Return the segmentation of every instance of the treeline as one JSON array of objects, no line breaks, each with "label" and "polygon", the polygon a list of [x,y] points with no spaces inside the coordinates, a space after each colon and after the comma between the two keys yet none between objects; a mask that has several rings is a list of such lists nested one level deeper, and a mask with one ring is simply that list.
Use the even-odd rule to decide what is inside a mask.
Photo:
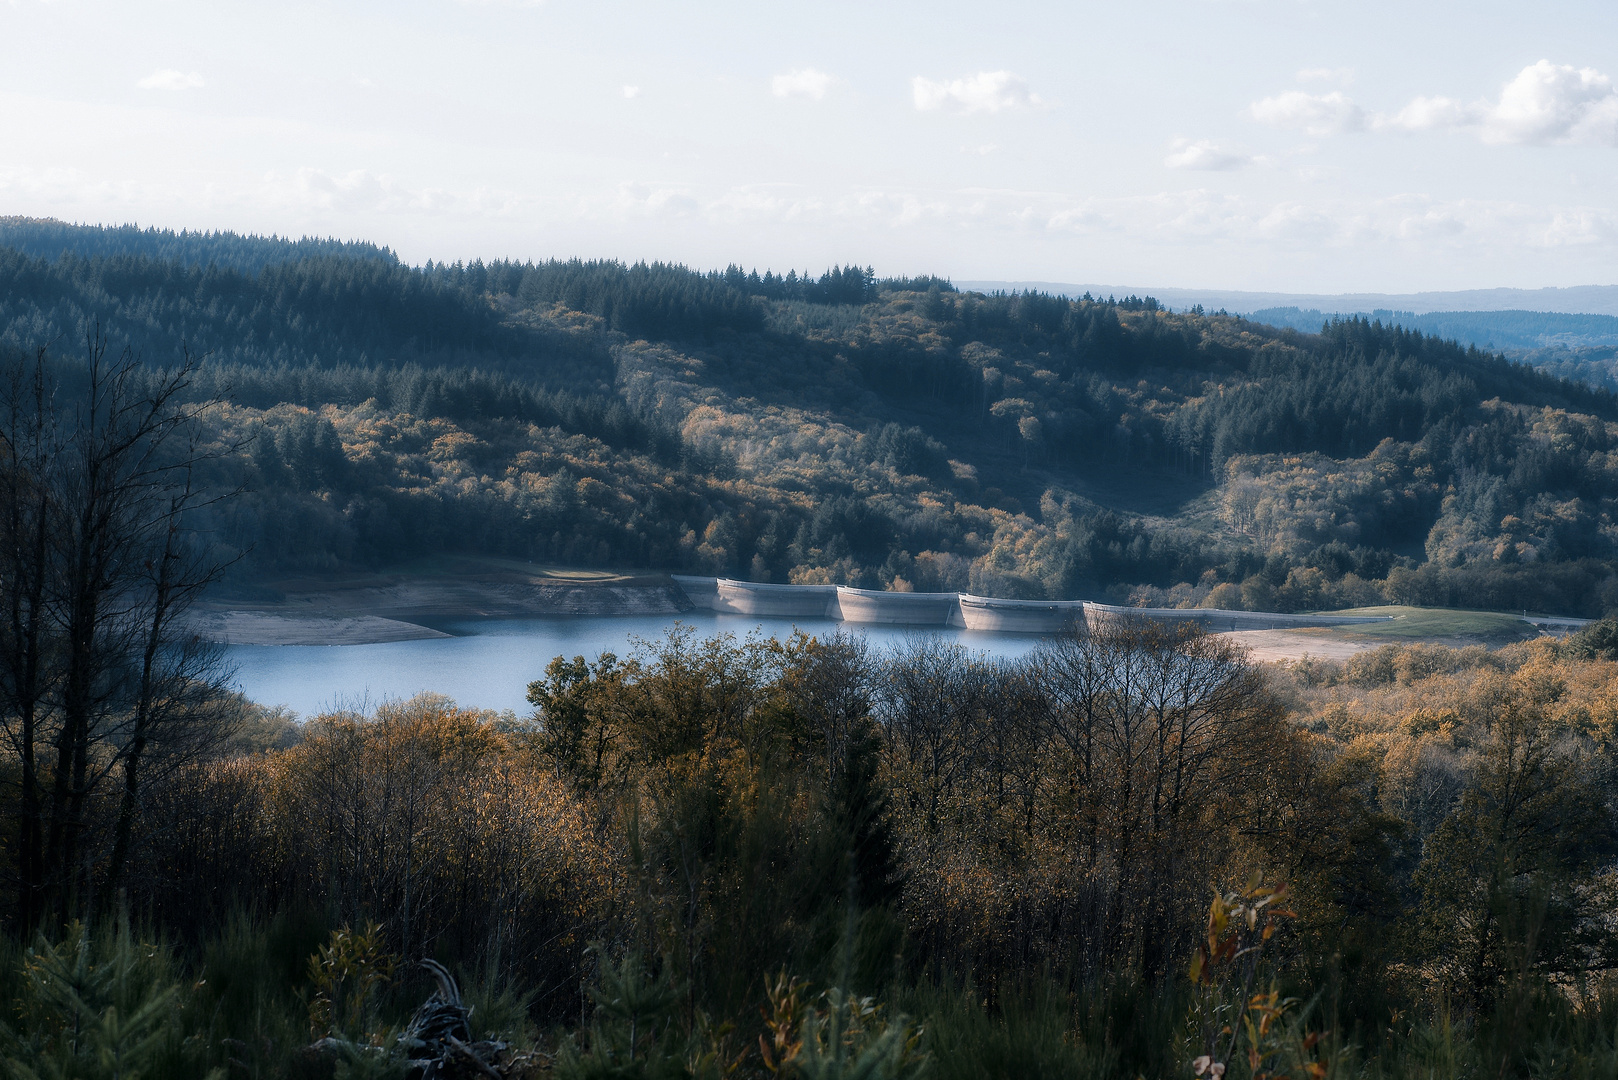
[{"label": "treeline", "polygon": [[[535,263],[498,262],[427,266],[426,273],[463,286],[475,293],[509,297],[525,306],[559,304],[571,310],[598,316],[611,329],[634,335],[667,338],[709,335],[719,332],[755,333],[764,329],[766,312],[757,299],[833,305],[862,304],[875,300],[883,287],[915,286],[915,281],[878,282],[872,269],[849,266],[830,269],[817,278],[808,275],[746,272],[734,264],[722,272],[700,273],[678,264],[572,260]],[[928,279],[926,285],[953,290],[947,283]]]},{"label": "treeline", "polygon": [[388,260],[330,256],[267,264],[255,273],[137,255],[66,255],[50,260],[0,248],[0,342],[27,349],[45,345],[68,350],[94,325],[151,360],[175,356],[184,348],[221,360],[257,364],[321,365],[411,360],[455,364],[510,357],[530,340],[503,324],[495,311],[452,284]]},{"label": "treeline", "polygon": [[[1575,385],[1492,354],[1365,319],[1341,320],[1327,325],[1319,335],[1249,340],[1236,349],[1220,329],[1244,330],[1241,325],[1209,326],[1203,319],[1144,317],[1123,330],[1114,308],[1054,299],[1054,307],[1031,296],[962,314],[960,333],[999,345],[994,331],[1014,333],[1024,347],[1062,350],[1046,357],[1066,385],[1045,388],[1021,378],[1006,403],[1034,395],[1022,409],[1001,408],[1000,416],[1047,414],[1060,449],[1071,456],[1115,454],[1110,428],[1127,437],[1125,453],[1217,469],[1238,453],[1322,452],[1338,456],[1363,456],[1385,439],[1413,443],[1491,398],[1591,413],[1608,420],[1618,415],[1618,401],[1608,392]],[[1130,401],[1117,376],[1150,371],[1187,396],[1184,407],[1109,420]],[[1006,391],[998,368],[987,377],[986,396]]]},{"label": "treeline", "polygon": [[[404,1072],[411,1057],[458,1053],[411,1014],[435,987],[422,956],[459,977],[473,1011],[460,1033],[489,1076],[817,1077],[847,1071],[872,1078],[1175,1075],[1279,1076],[1434,1075],[1538,1076],[1550,1056],[1597,1075],[1613,1065],[1611,1000],[1599,988],[1618,956],[1613,899],[1599,883],[1618,851],[1609,726],[1614,628],[1497,651],[1391,646],[1340,664],[1313,662],[1261,672],[1230,644],[1190,628],[1118,620],[1003,662],[934,641],[874,654],[854,638],[700,641],[683,629],[627,658],[556,658],[529,687],[532,717],[475,713],[433,696],[291,725],[261,712],[229,726],[226,750],[179,755],[144,797],[126,885],[129,909],[176,948],[139,948],[115,931],[49,930],[8,977],[24,1023],[10,1053],[37,1071],[127,1052],[127,1075],[202,1076],[218,1065],[265,1077]],[[85,990],[69,1005],[48,991],[76,954]],[[89,851],[113,823],[90,799]],[[102,881],[107,863],[91,857],[86,880]]]},{"label": "treeline", "polygon": [[298,239],[239,234],[228,231],[200,231],[141,228],[135,225],[105,226],[70,223],[54,220],[0,215],[0,245],[52,263],[64,254],[85,258],[124,256],[179,263],[192,266],[230,268],[252,276],[270,264],[317,258],[340,257],[397,262],[397,258],[389,249],[365,242],[305,237]]},{"label": "treeline", "polygon": [[791,269],[783,277],[768,270],[761,277],[756,269],[744,273],[741,267],[731,264],[722,274],[725,283],[742,292],[772,300],[797,301],[816,304],[862,304],[875,300],[882,288],[915,291],[919,283],[923,292],[934,284],[947,291],[955,291],[948,283],[937,279],[926,279],[924,283],[914,279],[878,281],[873,268],[848,265],[830,268],[816,279],[806,271],[801,276]]},{"label": "treeline", "polygon": [[1618,416],[1618,400],[1607,392],[1579,387],[1471,348],[1360,319],[1329,323],[1312,349],[1258,349],[1244,369],[1249,379],[1178,412],[1164,436],[1192,459],[1218,467],[1237,454],[1320,452],[1336,457],[1362,457],[1386,439],[1407,444],[1442,438],[1446,430],[1469,426],[1480,402],[1496,397],[1526,405],[1547,405],[1612,419]]}]

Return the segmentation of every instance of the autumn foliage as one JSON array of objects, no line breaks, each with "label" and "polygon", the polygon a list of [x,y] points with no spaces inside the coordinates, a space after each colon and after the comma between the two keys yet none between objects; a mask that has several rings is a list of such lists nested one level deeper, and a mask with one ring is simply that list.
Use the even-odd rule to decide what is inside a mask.
[{"label": "autumn foliage", "polygon": [[198,1070],[222,1054],[273,1075],[301,1039],[337,1038],[380,1061],[424,985],[413,960],[430,956],[460,975],[492,1034],[518,1039],[507,1060],[569,1076],[644,1075],[1011,1075],[1037,1067],[1098,1076],[1122,1060],[1144,1075],[1317,1078],[1360,1061],[1448,1063],[1513,1072],[1529,1034],[1592,1055],[1617,942],[1612,750],[1618,745],[1618,666],[1587,641],[1526,643],[1501,650],[1389,647],[1338,665],[1311,661],[1262,670],[1227,641],[1191,628],[1119,620],[1091,635],[1057,639],[1012,662],[929,640],[875,654],[857,637],[703,640],[684,627],[626,657],[556,658],[530,686],[531,717],[474,712],[430,695],[275,730],[274,717],[148,787],[125,885],[128,911],[173,944],[141,994],[182,995],[185,1031],[212,1030],[142,1050]]}]

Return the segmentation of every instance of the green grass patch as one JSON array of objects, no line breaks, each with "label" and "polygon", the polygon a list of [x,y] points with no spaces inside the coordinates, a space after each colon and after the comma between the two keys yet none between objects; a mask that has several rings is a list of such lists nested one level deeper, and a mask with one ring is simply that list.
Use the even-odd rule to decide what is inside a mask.
[{"label": "green grass patch", "polygon": [[1381,640],[1391,643],[1440,638],[1470,638],[1503,643],[1537,636],[1537,630],[1516,615],[1498,612],[1388,605],[1346,610],[1332,614],[1394,616],[1389,622],[1363,624],[1338,628],[1337,633],[1345,637]]},{"label": "green grass patch", "polygon": [[617,570],[590,569],[534,562],[510,557],[455,554],[428,556],[392,567],[388,572],[411,576],[462,578],[517,577],[535,581],[577,584],[624,583],[632,580],[634,573]]}]

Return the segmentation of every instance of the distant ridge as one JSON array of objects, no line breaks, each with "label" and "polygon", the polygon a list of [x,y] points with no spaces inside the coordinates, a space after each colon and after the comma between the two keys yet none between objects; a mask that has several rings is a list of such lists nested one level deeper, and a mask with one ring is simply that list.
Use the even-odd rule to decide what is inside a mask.
[{"label": "distant ridge", "polygon": [[[1510,350],[1537,349],[1585,349],[1618,347],[1618,317],[1596,314],[1575,314],[1521,310],[1491,311],[1450,311],[1419,314],[1409,311],[1377,309],[1356,314],[1387,324],[1397,324],[1403,328],[1488,349]],[[1339,314],[1287,306],[1244,313],[1248,320],[1313,333]]]},{"label": "distant ridge", "polygon": [[1150,295],[1173,310],[1185,310],[1200,304],[1206,309],[1245,314],[1267,309],[1292,307],[1332,314],[1350,314],[1384,309],[1417,314],[1465,311],[1525,311],[1618,316],[1618,285],[1593,285],[1564,288],[1524,289],[1505,288],[1400,294],[1358,293],[1329,295],[1186,288],[1063,283],[1040,281],[955,281],[957,288],[982,292],[1031,290],[1072,297],[1088,292],[1096,296]]}]

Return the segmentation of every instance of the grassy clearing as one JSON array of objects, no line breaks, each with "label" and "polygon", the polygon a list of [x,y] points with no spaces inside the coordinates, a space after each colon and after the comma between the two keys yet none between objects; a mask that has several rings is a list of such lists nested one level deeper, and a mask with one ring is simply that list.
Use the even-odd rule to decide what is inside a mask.
[{"label": "grassy clearing", "polygon": [[1534,637],[1538,631],[1519,617],[1510,613],[1387,605],[1346,610],[1335,614],[1360,615],[1390,615],[1394,618],[1388,622],[1357,625],[1339,628],[1335,632],[1345,637],[1400,642],[1434,639],[1464,638],[1503,643]]},{"label": "grassy clearing", "polygon": [[570,583],[598,583],[627,581],[632,575],[615,570],[585,569],[497,556],[455,554],[428,556],[395,565],[378,572],[382,574],[429,577],[474,578],[512,575],[542,581],[548,580]]},{"label": "grassy clearing", "polygon": [[536,577],[569,582],[611,582],[628,580],[626,576],[607,571],[575,570],[538,568],[532,572]]}]

